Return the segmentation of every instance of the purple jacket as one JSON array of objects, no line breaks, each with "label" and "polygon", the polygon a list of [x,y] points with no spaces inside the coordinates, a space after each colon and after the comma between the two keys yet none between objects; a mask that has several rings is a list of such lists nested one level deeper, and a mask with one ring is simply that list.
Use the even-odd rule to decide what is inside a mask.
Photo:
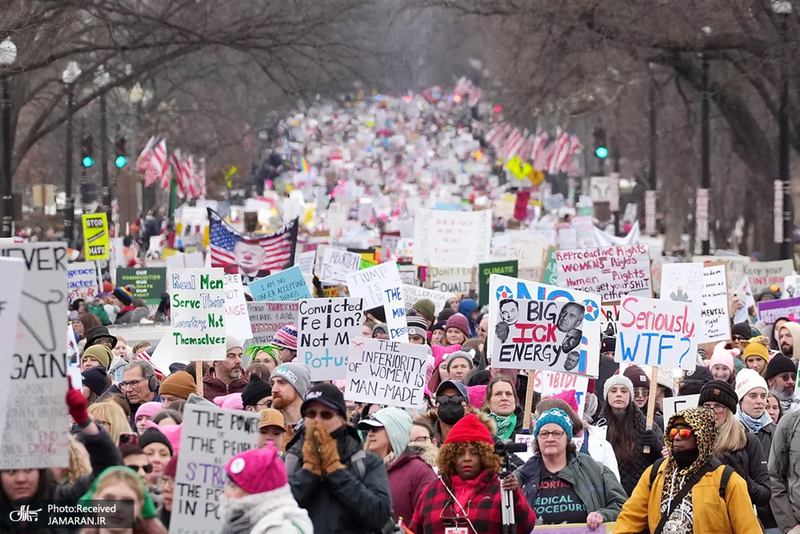
[{"label": "purple jacket", "polygon": [[[426,461],[433,462],[436,456],[436,449],[431,447],[431,451],[412,442],[406,450],[387,470],[392,500],[395,522],[402,518],[404,525],[409,525],[413,517],[414,511],[426,487],[433,481],[437,479],[437,475],[433,468]],[[425,455],[425,461],[421,455]]]}]

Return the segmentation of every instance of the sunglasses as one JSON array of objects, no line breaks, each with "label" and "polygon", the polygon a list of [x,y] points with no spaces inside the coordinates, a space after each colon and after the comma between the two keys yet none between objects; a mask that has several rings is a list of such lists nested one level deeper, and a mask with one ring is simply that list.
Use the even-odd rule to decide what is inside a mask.
[{"label": "sunglasses", "polygon": [[335,414],[334,412],[326,410],[318,411],[311,409],[306,411],[305,417],[311,419],[316,419],[318,414],[323,420],[329,420],[333,418]]},{"label": "sunglasses", "polygon": [[137,471],[142,470],[145,474],[149,474],[153,471],[153,466],[150,464],[142,465],[138,465],[132,464],[127,466],[129,468],[133,470],[133,471]]},{"label": "sunglasses", "polygon": [[678,436],[682,439],[687,439],[693,435],[693,430],[689,428],[671,428],[669,434],[670,439],[675,439],[676,436]]},{"label": "sunglasses", "polygon": [[464,397],[460,395],[454,395],[450,396],[445,395],[437,397],[437,404],[444,404],[449,403],[460,404],[466,401]]},{"label": "sunglasses", "polygon": [[634,388],[634,397],[640,397],[638,396],[645,397],[649,397],[650,390],[646,388]]}]

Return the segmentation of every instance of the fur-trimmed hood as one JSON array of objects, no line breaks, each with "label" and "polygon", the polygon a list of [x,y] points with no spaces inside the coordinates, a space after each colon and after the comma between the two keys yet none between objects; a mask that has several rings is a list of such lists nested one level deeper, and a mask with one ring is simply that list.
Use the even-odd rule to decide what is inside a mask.
[{"label": "fur-trimmed hood", "polygon": [[419,457],[428,465],[434,469],[438,469],[438,448],[430,442],[409,442],[407,451]]},{"label": "fur-trimmed hood", "polygon": [[[469,405],[465,409],[465,415],[471,413],[476,415],[481,423],[483,423],[489,430],[491,435],[495,438],[497,431],[496,423],[485,413]],[[436,436],[439,441],[440,446],[444,443],[441,434],[441,428],[439,424],[438,417],[434,408],[419,416],[418,418],[430,424],[434,429]]]}]

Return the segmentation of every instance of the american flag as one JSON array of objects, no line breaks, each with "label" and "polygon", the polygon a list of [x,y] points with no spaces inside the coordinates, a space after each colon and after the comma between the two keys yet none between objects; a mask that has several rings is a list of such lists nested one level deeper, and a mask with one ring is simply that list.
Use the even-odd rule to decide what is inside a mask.
[{"label": "american flag", "polygon": [[263,236],[245,236],[231,227],[213,210],[208,207],[211,257],[211,267],[226,267],[237,266],[233,253],[235,245],[242,241],[260,246],[265,250],[266,254],[261,270],[273,272],[282,270],[293,266],[299,225],[297,218],[282,227],[274,233]]}]

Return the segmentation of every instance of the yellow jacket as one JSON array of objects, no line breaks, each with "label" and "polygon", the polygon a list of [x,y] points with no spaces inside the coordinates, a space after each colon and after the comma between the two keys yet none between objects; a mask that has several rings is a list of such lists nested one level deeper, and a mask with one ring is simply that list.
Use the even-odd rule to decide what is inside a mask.
[{"label": "yellow jacket", "polygon": [[[714,471],[705,474],[692,490],[693,515],[693,532],[705,534],[750,534],[763,532],[754,512],[745,481],[735,472],[730,476],[724,501],[720,498],[719,487],[724,468],[722,464]],[[650,479],[651,466],[644,472],[630,497],[623,507],[618,519],[614,534],[637,534],[649,528],[651,532],[655,530],[661,518],[661,498],[664,481],[664,472],[667,464],[666,460],[661,464],[651,490]]]}]

